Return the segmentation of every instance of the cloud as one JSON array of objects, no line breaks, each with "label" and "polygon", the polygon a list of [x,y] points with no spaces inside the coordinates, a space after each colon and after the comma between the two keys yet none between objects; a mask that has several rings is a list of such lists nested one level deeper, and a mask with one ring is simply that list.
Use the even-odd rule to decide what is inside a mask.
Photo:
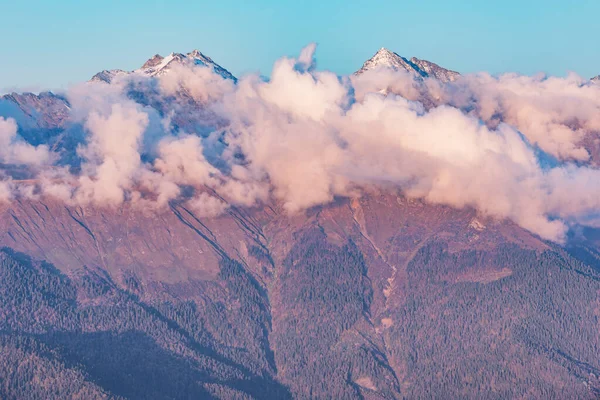
[{"label": "cloud", "polygon": [[[571,224],[600,225],[600,173],[590,155],[589,139],[600,136],[600,86],[592,86],[576,76],[556,78],[477,74],[444,84],[434,79],[421,79],[407,73],[381,69],[346,78],[316,68],[314,43],[303,48],[298,59],[284,57],[276,62],[268,82],[253,74],[243,77],[236,84],[201,66],[181,66],[158,78],[126,77],[110,85],[89,84],[76,86],[69,93],[73,120],[82,124],[86,138],[77,151],[81,165],[48,168],[38,172],[35,190],[23,189],[21,183],[2,181],[0,198],[53,196],[71,204],[118,205],[128,201],[141,207],[162,207],[172,200],[182,198],[193,211],[204,217],[216,217],[232,205],[249,207],[279,201],[290,214],[330,202],[337,196],[357,196],[370,187],[391,188],[432,203],[474,208],[483,214],[509,219],[544,238],[562,242]],[[0,151],[1,158],[26,160],[53,160],[46,146],[34,147],[17,139],[15,122],[1,119],[0,139],[8,143]]]},{"label": "cloud", "polygon": [[219,199],[204,192],[202,192],[195,197],[189,200],[187,204],[195,214],[198,218],[209,217],[215,217],[222,214],[228,207],[226,203]]},{"label": "cloud", "polygon": [[208,163],[203,153],[202,138],[192,135],[183,135],[178,137],[171,137],[163,139],[158,145],[158,157],[154,163],[156,170],[162,174],[168,180],[175,183],[185,185],[209,185],[213,186],[217,184],[215,176],[221,175],[218,169]]},{"label": "cloud", "polygon": [[13,188],[10,181],[0,181],[0,204],[9,202],[12,200],[13,196]]},{"label": "cloud", "polygon": [[[587,86],[579,86],[584,93],[577,92],[571,81],[559,84],[531,78],[522,82],[520,92],[513,87],[514,95],[504,94],[505,102],[513,102],[504,116],[498,118],[498,107],[492,104],[493,112],[480,105],[494,97],[479,96],[477,102],[471,100],[474,90],[464,83],[447,88],[436,80],[417,80],[405,73],[380,71],[378,76],[364,75],[370,82],[353,79],[352,85],[330,73],[297,69],[298,62],[284,58],[275,64],[271,81],[264,82],[254,77],[242,79],[233,98],[228,99],[228,117],[231,121],[228,139],[248,161],[247,167],[253,176],[268,180],[275,197],[281,200],[290,212],[331,201],[335,195],[349,195],[363,186],[376,184],[401,188],[410,196],[423,198],[430,202],[458,207],[473,207],[486,214],[512,220],[545,238],[563,241],[567,228],[565,221],[580,221],[598,205],[580,183],[568,207],[562,195],[564,187],[575,185],[583,175],[600,176],[597,170],[580,168],[567,163],[546,171],[540,165],[534,144],[561,158],[583,160],[587,153],[576,145],[582,134],[568,126],[569,116],[558,109],[557,102],[544,100],[536,91],[544,89],[543,93],[559,93],[561,88],[588,106],[587,112],[569,113],[590,132],[597,126]],[[516,84],[510,81],[493,83],[489,91],[497,94]],[[545,125],[526,134],[508,123],[527,128],[545,121]],[[519,104],[529,101],[530,111],[519,114]],[[453,91],[461,94],[454,97],[455,106],[448,99]],[[305,50],[303,57],[309,59],[310,52]],[[474,102],[480,109],[473,109]]]},{"label": "cloud", "polygon": [[109,114],[105,116],[95,111],[90,114],[85,124],[86,129],[90,132],[86,145],[78,149],[78,154],[85,160],[82,166],[82,174],[79,179],[79,186],[76,196],[79,201],[99,204],[120,205],[125,198],[125,191],[133,188],[133,181],[142,164],[139,149],[144,131],[148,125],[148,118],[147,114],[139,110],[137,106],[126,103],[113,105]]},{"label": "cloud", "polygon": [[530,76],[507,74],[495,77],[485,73],[463,76],[455,81],[444,84],[434,79],[415,79],[412,75],[402,72],[380,70],[367,72],[357,77],[352,77],[358,97],[377,91],[398,94],[408,99],[420,101],[429,107],[448,105],[458,108],[467,114],[484,121],[489,127],[494,127],[503,122],[516,128],[533,144],[538,146],[544,151],[562,160],[587,161],[590,154],[582,144],[587,135],[600,133],[600,87],[572,73],[567,78],[547,77],[542,75]]},{"label": "cloud", "polygon": [[229,79],[224,79],[210,68],[194,66],[176,65],[171,68],[167,74],[162,75],[159,79],[159,85],[162,92],[165,96],[187,95],[199,103],[204,103],[221,99],[223,95],[234,90],[234,82]]},{"label": "cloud", "polygon": [[6,119],[0,116],[0,162],[7,164],[44,165],[49,163],[56,158],[50,151],[47,145],[34,146],[26,142],[17,135],[18,127],[16,121],[11,118]]}]

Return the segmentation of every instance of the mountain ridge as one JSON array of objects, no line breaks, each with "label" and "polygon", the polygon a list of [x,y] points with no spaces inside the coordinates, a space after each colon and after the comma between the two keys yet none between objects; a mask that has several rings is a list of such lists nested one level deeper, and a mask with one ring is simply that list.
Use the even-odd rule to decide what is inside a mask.
[{"label": "mountain ridge", "polygon": [[180,53],[171,53],[166,57],[156,54],[149,59],[138,69],[131,71],[125,71],[120,69],[104,70],[93,76],[89,81],[96,82],[101,82],[110,83],[117,77],[135,74],[152,77],[158,77],[163,75],[169,71],[173,65],[195,65],[204,66],[210,68],[217,74],[226,79],[237,80],[230,72],[196,49],[186,54]]}]

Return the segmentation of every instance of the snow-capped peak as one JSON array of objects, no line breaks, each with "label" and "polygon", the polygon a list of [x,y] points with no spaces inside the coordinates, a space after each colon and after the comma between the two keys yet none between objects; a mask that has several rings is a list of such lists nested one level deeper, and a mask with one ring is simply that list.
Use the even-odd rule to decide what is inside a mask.
[{"label": "snow-capped peak", "polygon": [[173,65],[196,65],[205,66],[213,69],[218,74],[227,79],[235,79],[231,73],[216,63],[209,57],[197,50],[194,50],[186,54],[178,53],[172,53],[165,57],[158,55],[156,55],[147,61],[140,69],[135,71],[135,72],[150,76],[160,76],[168,72]]},{"label": "snow-capped peak", "polygon": [[600,75],[598,75],[596,76],[591,78],[591,81],[595,83],[600,83]]},{"label": "snow-capped peak", "polygon": [[185,54],[179,53],[172,53],[165,57],[157,54],[146,61],[141,68],[130,72],[119,70],[102,71],[94,76],[90,81],[100,81],[109,83],[117,76],[133,74],[139,74],[154,77],[160,76],[167,73],[171,69],[173,65],[196,65],[208,67],[221,76],[226,79],[231,79],[235,81],[236,79],[230,72],[213,61],[210,57],[206,56],[197,50]]},{"label": "snow-capped peak", "polygon": [[159,76],[165,73],[168,67],[173,60],[177,60],[182,61],[185,57],[182,55],[171,53],[167,57],[163,57],[157,54],[151,58],[139,69],[133,72],[135,72],[150,76]]},{"label": "snow-capped peak", "polygon": [[356,74],[360,74],[372,69],[379,68],[389,68],[397,71],[399,70],[403,70],[421,75],[420,71],[406,59],[394,52],[382,47],[375,55],[364,63],[362,67]]},{"label": "snow-capped peak", "polygon": [[378,68],[388,68],[397,71],[403,70],[421,77],[431,77],[436,78],[444,82],[453,81],[461,75],[457,72],[445,69],[434,63],[424,60],[420,60],[414,57],[409,60],[386,48],[382,47],[374,56],[365,62],[361,68],[355,73],[358,75],[370,70]]}]

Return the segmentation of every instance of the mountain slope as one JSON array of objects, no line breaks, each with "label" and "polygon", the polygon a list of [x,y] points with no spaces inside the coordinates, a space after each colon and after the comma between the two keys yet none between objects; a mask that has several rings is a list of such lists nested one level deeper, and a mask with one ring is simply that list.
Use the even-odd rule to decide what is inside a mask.
[{"label": "mountain slope", "polygon": [[[58,360],[104,392],[130,399],[172,393],[228,398],[249,396],[255,398],[364,398],[379,399],[436,397],[509,398],[592,398],[599,385],[600,364],[595,356],[599,344],[600,271],[539,240],[513,224],[478,217],[473,211],[432,206],[389,193],[368,196],[317,208],[301,216],[285,216],[277,205],[255,210],[234,210],[216,219],[201,218],[179,204],[155,214],[139,213],[133,209],[112,210],[71,208],[45,201],[17,203],[1,211],[2,244],[52,262],[60,271],[6,250],[0,267],[3,275],[0,291],[4,326],[9,342],[25,335],[53,350]],[[136,387],[150,378],[156,386]],[[123,367],[132,372],[127,377],[118,375]],[[109,349],[110,359],[99,355]]]},{"label": "mountain slope", "polygon": [[[243,280],[244,274],[223,278],[224,288],[206,286],[202,292],[209,297],[212,290],[220,295],[214,305],[206,299],[201,310],[195,303],[167,301],[152,303],[139,301],[133,293],[118,288],[104,272],[85,269],[68,278],[50,265],[33,261],[24,255],[4,249],[0,254],[0,273],[4,281],[0,293],[2,314],[9,317],[2,322],[1,337],[6,345],[21,348],[35,357],[47,359],[54,373],[48,386],[68,392],[96,387],[96,392],[110,393],[112,397],[137,398],[206,398],[257,397],[262,394],[272,398],[287,398],[287,391],[269,377],[274,373],[271,362],[256,345],[260,346],[261,327],[253,328],[260,320],[260,310],[254,307],[261,297],[242,290],[251,290]],[[234,304],[238,299],[227,300],[230,285],[236,285],[237,295],[245,294],[241,302],[252,309],[252,320],[238,313],[221,309],[221,304]],[[229,329],[245,329],[256,342],[244,343],[231,336],[227,343],[213,337],[211,329],[220,330],[226,335]],[[44,364],[38,362],[28,376],[31,381],[46,379],[42,374]],[[30,398],[33,389],[23,388],[19,398]],[[6,371],[8,359],[3,359],[0,373]],[[233,319],[222,321],[222,315],[230,313]],[[70,375],[79,376],[75,382],[65,378]],[[56,397],[48,393],[46,398],[61,398],[55,389]],[[89,393],[92,398],[105,397]],[[18,344],[24,341],[28,343],[27,347]]]}]

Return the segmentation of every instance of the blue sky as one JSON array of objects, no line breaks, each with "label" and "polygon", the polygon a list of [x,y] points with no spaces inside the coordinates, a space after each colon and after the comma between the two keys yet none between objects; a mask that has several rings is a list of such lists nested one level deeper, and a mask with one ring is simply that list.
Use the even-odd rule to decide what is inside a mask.
[{"label": "blue sky", "polygon": [[443,0],[402,1],[398,0],[308,0],[304,1],[266,0],[253,1],[113,0],[94,1],[70,0],[0,0],[0,61],[0,90],[57,88],[88,79],[101,69],[135,69],[154,53],[187,52],[197,48],[237,75],[250,71],[269,73],[273,61],[282,55],[294,55],[306,44],[313,41],[319,44],[317,55],[319,67],[343,74],[352,72],[383,46],[406,56],[424,58],[464,73],[484,70],[493,73],[509,71],[531,74],[542,71],[554,75],[565,75],[567,71],[574,71],[586,77],[600,73],[600,21],[600,0],[557,1],[553,0],[463,0],[459,1]]}]

